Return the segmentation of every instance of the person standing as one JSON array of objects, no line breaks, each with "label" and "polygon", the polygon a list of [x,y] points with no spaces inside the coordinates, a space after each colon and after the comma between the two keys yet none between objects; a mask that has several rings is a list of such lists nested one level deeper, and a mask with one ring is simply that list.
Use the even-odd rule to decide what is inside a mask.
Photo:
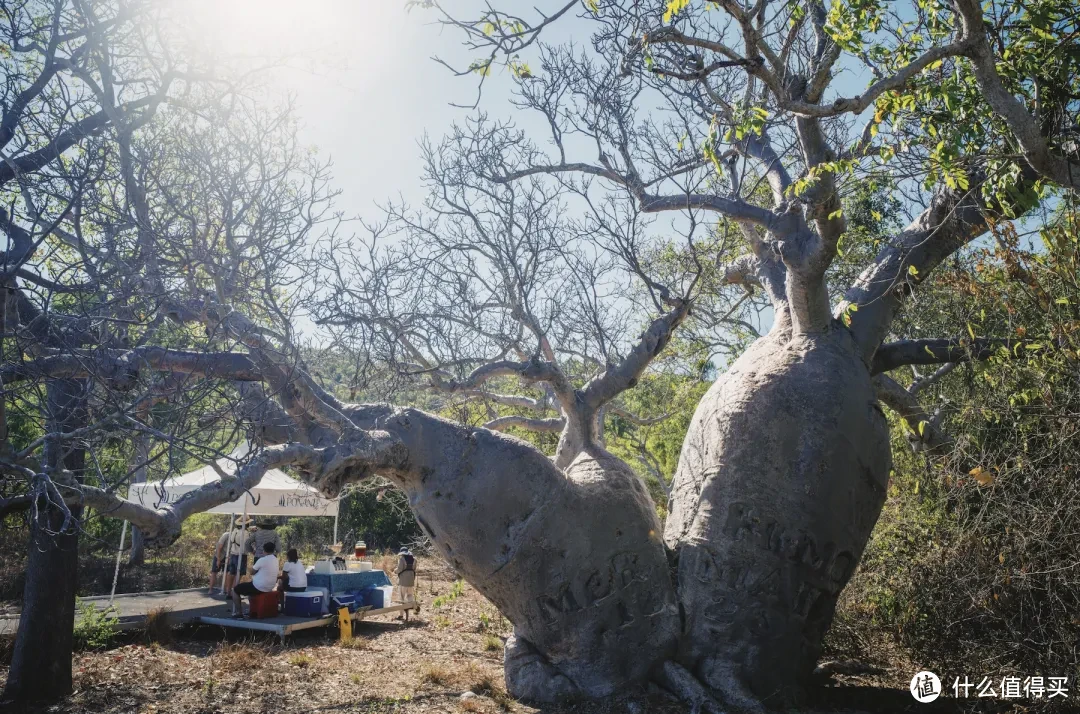
[{"label": "person standing", "polygon": [[403,604],[410,605],[415,604],[416,559],[406,547],[402,547],[399,552],[399,558],[396,570],[398,578],[399,599]]},{"label": "person standing", "polygon": [[274,554],[275,550],[273,543],[266,543],[263,548],[264,555],[254,562],[252,581],[238,584],[231,590],[233,605],[232,617],[243,617],[242,596],[250,597],[257,594],[273,592],[277,584],[279,568],[278,559]]},{"label": "person standing", "polygon": [[209,594],[212,595],[217,585],[217,581],[219,574],[225,570],[225,548],[231,534],[231,529],[224,531],[215,544],[212,556],[211,571],[209,581]]},{"label": "person standing", "polygon": [[247,554],[240,551],[244,548],[245,535],[244,528],[251,520],[240,517],[235,521],[233,530],[229,533],[222,551],[224,557],[225,551],[229,553],[228,560],[225,566],[224,588],[226,593],[231,593],[234,585],[247,571]]},{"label": "person standing", "polygon": [[256,523],[257,530],[255,531],[251,542],[248,548],[249,552],[259,555],[263,554],[263,547],[268,541],[274,544],[276,553],[282,552],[279,536],[276,531],[277,524],[270,521],[261,521]]}]

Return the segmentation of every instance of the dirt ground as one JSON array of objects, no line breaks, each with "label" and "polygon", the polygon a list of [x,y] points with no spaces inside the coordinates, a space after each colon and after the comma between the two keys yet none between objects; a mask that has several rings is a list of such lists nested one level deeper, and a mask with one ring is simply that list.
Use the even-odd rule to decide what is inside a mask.
[{"label": "dirt ground", "polygon": [[[334,629],[297,632],[282,648],[272,636],[246,636],[214,627],[190,628],[175,632],[170,643],[148,643],[145,634],[133,635],[108,651],[76,653],[74,660],[75,693],[60,703],[30,711],[69,714],[99,712],[114,714],[230,713],[241,714],[391,713],[400,714],[480,712],[513,712],[541,714],[646,714],[684,714],[690,710],[653,687],[606,701],[536,707],[525,706],[506,697],[502,673],[502,645],[511,628],[492,605],[438,562],[421,560],[418,587],[423,611],[407,625],[386,615],[358,625],[352,646],[341,646]],[[906,689],[910,673],[885,667],[872,675],[844,676],[816,692],[813,711],[925,712],[1014,711],[1010,709],[957,707],[942,699],[929,706],[916,703]],[[0,678],[6,677],[6,668],[0,667]]]}]

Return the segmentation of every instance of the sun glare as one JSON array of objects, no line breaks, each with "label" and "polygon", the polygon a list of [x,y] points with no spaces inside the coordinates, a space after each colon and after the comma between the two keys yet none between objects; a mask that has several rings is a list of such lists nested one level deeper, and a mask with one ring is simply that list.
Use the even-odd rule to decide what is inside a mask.
[{"label": "sun glare", "polygon": [[288,55],[310,51],[316,47],[323,24],[332,21],[340,4],[336,2],[299,3],[294,0],[172,0],[179,19],[200,43],[217,54],[267,56]]}]

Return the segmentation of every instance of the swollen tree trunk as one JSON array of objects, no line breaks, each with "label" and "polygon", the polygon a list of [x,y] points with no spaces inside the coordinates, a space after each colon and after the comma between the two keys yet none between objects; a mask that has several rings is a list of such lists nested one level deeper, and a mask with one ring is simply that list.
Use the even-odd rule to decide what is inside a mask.
[{"label": "swollen tree trunk", "polygon": [[679,596],[685,615],[678,659],[734,709],[753,709],[758,701],[779,709],[794,702],[817,660],[823,637],[830,624],[838,596],[858,562],[885,499],[890,462],[888,431],[867,369],[848,330],[836,326],[821,334],[793,336],[778,330],[756,342],[704,395],[689,427],[672,487],[672,506],[664,537],[677,560]]},{"label": "swollen tree trunk", "polygon": [[[29,551],[22,607],[12,661],[2,699],[21,701],[54,700],[72,692],[72,654],[78,563],[78,540],[80,507],[70,507],[70,519],[56,504],[56,492],[50,502],[41,497],[38,503],[39,515],[31,521]],[[50,382],[48,389],[49,427],[52,432],[73,430],[84,420],[83,383],[75,380]],[[50,467],[63,466],[77,478],[84,468],[85,451],[53,441],[47,448],[45,459]]]},{"label": "swollen tree trunk", "polygon": [[419,411],[405,409],[378,420],[378,425],[402,441],[410,456],[407,467],[385,474],[407,494],[418,522],[449,563],[492,602],[514,624],[514,636],[506,643],[505,666],[508,688],[514,696],[541,702],[568,696],[603,697],[644,680],[675,653],[679,624],[678,609],[655,508],[639,478],[621,461],[598,447],[588,447],[563,471],[525,441],[491,431],[461,427]]}]

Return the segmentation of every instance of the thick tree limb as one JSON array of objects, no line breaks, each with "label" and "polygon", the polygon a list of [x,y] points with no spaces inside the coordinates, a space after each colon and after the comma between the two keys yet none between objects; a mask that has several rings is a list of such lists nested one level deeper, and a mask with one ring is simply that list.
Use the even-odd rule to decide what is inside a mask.
[{"label": "thick tree limb", "polygon": [[940,453],[948,448],[952,442],[941,430],[939,426],[940,415],[929,415],[916,396],[886,374],[879,374],[873,378],[879,400],[899,415],[906,423],[909,428],[908,439],[914,450],[920,452]]},{"label": "thick tree limb", "polygon": [[493,361],[476,368],[462,381],[443,381],[436,387],[441,391],[452,392],[475,392],[480,385],[493,378],[501,376],[513,376],[527,382],[546,382],[552,384],[557,394],[569,395],[573,389],[571,384],[555,363],[538,359],[516,362],[508,360]]},{"label": "thick tree limb", "polygon": [[[944,189],[934,196],[930,205],[899,235],[888,240],[871,265],[863,271],[833,313],[838,318],[846,314],[850,319],[850,328],[868,364],[887,333],[896,313],[906,296],[944,259],[988,229],[987,215],[976,199],[980,186],[974,181],[970,191]],[[857,305],[857,311],[851,312],[849,305]]]},{"label": "thick tree limb", "polygon": [[685,318],[691,308],[691,301],[685,299],[680,305],[662,316],[653,320],[626,357],[617,364],[609,366],[606,370],[589,381],[581,391],[584,404],[590,409],[595,411],[624,391],[633,387],[649,364],[669,342],[674,331]]},{"label": "thick tree limb", "polygon": [[263,377],[262,369],[248,355],[241,353],[207,353],[150,346],[126,350],[72,350],[63,354],[43,357],[28,362],[13,362],[0,368],[0,379],[6,384],[38,378],[75,378],[98,377],[114,381],[119,380],[130,383],[143,367],[158,371],[198,375],[208,378],[219,378],[237,381],[261,381]]},{"label": "thick tree limb", "polygon": [[638,201],[642,212],[649,213],[696,208],[716,212],[736,220],[746,221],[769,229],[776,222],[774,214],[768,210],[735,198],[712,194],[692,194],[657,195],[648,193],[645,189],[646,183],[623,175],[608,168],[582,163],[563,163],[551,165],[539,165],[498,176],[491,176],[492,180],[503,183],[513,181],[533,175],[569,173],[582,173],[602,177],[629,189]]},{"label": "thick tree limb", "polygon": [[182,521],[191,515],[237,499],[246,491],[255,486],[269,469],[290,467],[300,475],[302,480],[330,496],[336,495],[348,480],[355,480],[357,473],[405,468],[409,454],[400,440],[384,431],[361,432],[359,438],[331,447],[319,449],[298,443],[263,448],[238,470],[233,478],[212,482],[186,494],[173,503],[156,509],[146,507],[99,488],[81,485],[78,490],[85,504],[93,507],[103,514],[124,519],[143,530],[148,540],[160,545],[169,543],[178,536]]},{"label": "thick tree limb", "polygon": [[505,406],[534,410],[544,409],[547,405],[546,401],[518,395],[495,393],[477,389],[455,389],[443,383],[432,383],[429,388],[436,391],[458,394],[469,399],[474,399],[486,401]]},{"label": "thick tree limb", "polygon": [[973,340],[965,338],[939,338],[904,340],[884,344],[875,352],[871,368],[871,374],[887,372],[905,365],[923,365],[952,363],[987,359],[1003,348],[1012,354],[1015,348],[1036,344],[1029,340],[1015,340],[995,338],[977,338]]},{"label": "thick tree limb", "polygon": [[614,405],[610,405],[605,408],[607,412],[618,415],[625,420],[635,425],[642,426],[650,426],[661,423],[671,417],[672,413],[667,413],[654,417],[644,417],[637,415],[622,407]]},{"label": "thick tree limb", "polygon": [[518,415],[510,415],[496,418],[484,424],[484,428],[500,432],[512,427],[520,428],[531,431],[545,433],[558,433],[562,431],[566,423],[565,419],[561,417],[543,419],[539,418],[531,418]]}]

